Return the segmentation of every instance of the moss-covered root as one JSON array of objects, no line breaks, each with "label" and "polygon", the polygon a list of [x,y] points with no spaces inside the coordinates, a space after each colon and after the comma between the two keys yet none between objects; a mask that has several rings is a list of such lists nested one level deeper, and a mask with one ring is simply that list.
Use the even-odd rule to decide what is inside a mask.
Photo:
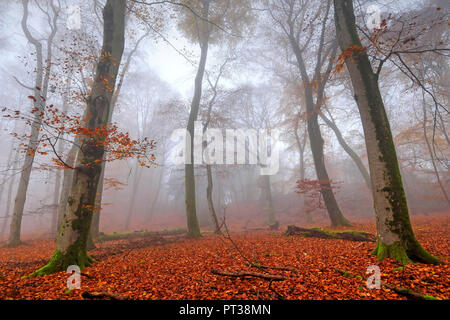
[{"label": "moss-covered root", "polygon": [[30,276],[40,276],[47,275],[62,271],[66,271],[69,266],[74,265],[78,266],[82,271],[86,267],[90,266],[97,261],[87,254],[81,254],[76,257],[72,256],[63,255],[60,250],[56,250],[53,255],[49,262],[43,267],[30,274]]},{"label": "moss-covered root", "polygon": [[381,261],[385,259],[386,258],[391,258],[395,260],[402,265],[405,265],[411,262],[412,262],[408,256],[405,249],[398,243],[397,242],[391,245],[387,245],[383,243],[379,242],[378,241],[377,246],[373,252],[373,254],[377,256],[379,261]]},{"label": "moss-covered root", "polygon": [[373,254],[377,256],[379,261],[381,261],[386,258],[391,258],[395,260],[400,264],[405,265],[414,261],[429,264],[442,264],[443,262],[430,254],[425,250],[417,242],[413,248],[413,249],[408,250],[403,247],[398,241],[390,245],[387,245],[378,241],[377,246],[373,252]]}]

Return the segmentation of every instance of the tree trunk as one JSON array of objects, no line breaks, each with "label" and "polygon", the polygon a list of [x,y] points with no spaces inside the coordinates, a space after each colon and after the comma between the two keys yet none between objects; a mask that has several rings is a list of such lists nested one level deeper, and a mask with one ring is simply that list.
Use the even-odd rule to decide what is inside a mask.
[{"label": "tree trunk", "polygon": [[[94,240],[98,237],[100,230],[100,216],[102,208],[101,207],[103,195],[103,191],[105,171],[106,163],[102,161],[102,169],[99,183],[97,193],[96,204],[96,208],[94,213],[93,220],[91,226],[91,230],[89,238],[89,246],[90,250],[95,248]],[[111,100],[110,111],[108,122],[111,122],[115,107],[124,81],[125,75],[129,68],[132,58],[136,52],[141,42],[144,38],[148,36],[148,32],[138,39],[133,49],[128,55],[125,63],[119,76],[120,79],[116,87],[116,90]]]},{"label": "tree trunk", "polygon": [[270,179],[270,175],[266,175],[262,177],[263,179],[263,187],[265,198],[267,202],[267,215],[268,213],[267,219],[267,223],[270,227],[276,223],[272,198],[271,186]]},{"label": "tree trunk", "polygon": [[[288,35],[297,63],[303,84],[305,101],[307,116],[307,127],[312,155],[317,176],[321,186],[321,192],[332,226],[351,226],[350,222],[344,217],[339,207],[333,192],[332,188],[324,160],[323,146],[324,142],[321,133],[318,118],[326,84],[330,74],[333,60],[336,53],[336,47],[330,48],[330,53],[328,61],[328,65],[324,74],[321,71],[323,64],[323,59],[326,27],[326,22],[328,18],[331,2],[328,1],[325,15],[322,22],[319,47],[317,53],[317,62],[315,68],[315,74],[311,82],[308,73],[303,54],[298,42],[298,35],[294,35],[294,26],[290,20],[289,26],[290,28]],[[318,84],[318,93],[316,99],[316,103],[314,103],[314,97],[313,86]]]},{"label": "tree trunk", "polygon": [[21,25],[27,40],[33,44],[36,54],[36,76],[33,89],[34,103],[34,107],[39,111],[34,113],[34,120],[31,126],[31,132],[27,147],[24,163],[22,169],[14,205],[13,216],[11,221],[9,238],[6,247],[17,247],[20,243],[20,235],[23,212],[26,200],[27,192],[32,168],[34,160],[35,151],[37,147],[42,118],[41,113],[44,109],[47,93],[52,63],[52,43],[57,30],[56,23],[58,15],[56,10],[52,3],[53,13],[52,26],[50,35],[47,40],[47,55],[45,60],[47,63],[44,76],[44,61],[42,44],[39,40],[33,37],[29,30],[27,25],[28,15],[28,0],[22,0],[24,10]]},{"label": "tree trunk", "polygon": [[[195,184],[194,161],[194,125],[198,115],[202,92],[202,86],[206,65],[209,41],[209,32],[208,27],[204,22],[199,24],[205,28],[205,33],[202,33],[204,38],[200,39],[201,55],[200,61],[195,80],[195,89],[193,98],[187,127],[187,131],[190,135],[190,141],[186,141],[187,145],[186,152],[191,149],[190,162],[185,164],[185,195],[188,235],[192,237],[199,237],[201,234],[196,212],[196,199]],[[203,11],[202,18],[207,20],[209,15],[209,0],[203,1]]]},{"label": "tree trunk", "polygon": [[[5,233],[8,220],[9,220],[9,216],[10,212],[12,196],[16,179],[16,178],[15,174],[10,177],[11,180],[9,184],[6,201],[6,207],[5,211],[4,218],[0,235],[0,237],[3,237]],[[19,153],[11,148],[11,153],[14,153],[14,157],[12,161],[13,162],[7,162],[9,163],[9,167],[12,168],[18,160]],[[6,183],[6,181],[3,182]]]},{"label": "tree trunk", "polygon": [[215,211],[213,200],[213,192],[212,194],[213,188],[213,183],[211,165],[207,165],[206,167],[207,175],[207,187],[206,191],[208,207],[211,218],[214,224],[215,230],[214,234],[219,234],[221,233],[220,229],[220,225]]},{"label": "tree trunk", "polygon": [[[294,133],[296,141],[297,146],[299,151],[300,175],[300,180],[304,180],[305,178],[305,154],[306,142],[307,136],[305,131],[304,134],[303,141],[301,141],[298,132],[301,113],[301,110],[298,115],[294,129]],[[306,204],[306,196],[303,194],[299,196],[301,196],[303,203],[303,211],[305,211],[306,222],[309,223],[313,223],[313,219],[310,211],[309,210],[305,210],[307,205]]]},{"label": "tree trunk", "polygon": [[153,198],[150,208],[148,221],[152,221],[151,220],[154,215],[154,211],[156,206],[157,201],[159,197],[164,170],[162,167],[159,175],[158,184],[156,188],[156,193]]},{"label": "tree trunk", "polygon": [[426,143],[428,151],[429,151],[430,157],[436,178],[439,185],[442,193],[448,204],[450,205],[450,200],[445,188],[440,178],[439,171],[437,167],[434,154],[433,149],[430,142],[428,138],[427,127],[427,114],[425,97],[423,92],[422,91],[423,103],[422,101],[423,119],[423,129],[424,139]]},{"label": "tree trunk", "polygon": [[136,163],[135,169],[135,173],[130,201],[130,205],[128,211],[127,218],[126,216],[125,226],[124,226],[127,231],[130,229],[131,221],[134,211],[136,200],[136,196],[140,182],[142,176],[140,171],[141,171],[138,163]]},{"label": "tree trunk", "polygon": [[[55,252],[47,265],[32,274],[37,275],[48,274],[64,270],[71,265],[77,265],[82,269],[91,264],[92,260],[87,253],[87,245],[101,171],[101,163],[104,153],[104,146],[101,142],[103,137],[92,136],[82,134],[80,138],[82,146],[77,156],[68,203],[57,238]],[[104,27],[103,44],[96,71],[95,79],[92,90],[87,102],[87,111],[84,122],[89,130],[95,130],[103,127],[108,124],[110,105],[123,52],[125,37],[125,0],[107,0],[103,11]],[[110,79],[106,83],[105,79]]]},{"label": "tree trunk", "polygon": [[343,215],[339,207],[333,192],[329,176],[325,165],[323,147],[324,142],[322,137],[318,119],[318,113],[314,106],[313,97],[311,86],[305,89],[306,93],[306,102],[308,115],[307,126],[310,143],[310,147],[312,152],[316,173],[322,189],[320,191],[322,196],[333,227],[340,226],[349,226],[350,224],[348,220]]},{"label": "tree trunk", "polygon": [[[374,252],[380,260],[389,257],[394,259],[403,264],[407,263],[411,260],[435,264],[441,262],[424,250],[416,239],[410,222],[409,213],[396,153],[389,124],[378,84],[377,75],[374,73],[367,54],[364,50],[358,51],[345,61],[351,78],[355,94],[355,98],[358,106],[364,131],[370,171],[377,226],[377,246]],[[362,47],[357,31],[352,0],[334,0],[336,29],[339,42],[342,51],[349,50],[350,46],[358,48]]]},{"label": "tree trunk", "polygon": [[100,232],[99,230],[100,222],[100,215],[102,208],[101,208],[103,192],[104,181],[105,167],[106,163],[102,162],[102,165],[100,177],[98,185],[96,198],[95,203],[95,209],[93,215],[88,241],[88,250],[92,250],[96,248],[95,241],[98,237]]},{"label": "tree trunk", "polygon": [[320,115],[321,119],[333,130],[340,145],[353,161],[357,167],[370,191],[371,189],[371,185],[370,176],[360,157],[356,153],[346,142],[341,133],[339,129],[333,121],[329,119],[321,112]]},{"label": "tree trunk", "polygon": [[53,239],[55,239],[57,235],[58,225],[58,202],[60,194],[61,184],[61,172],[58,168],[55,174],[55,186],[53,194],[53,205],[55,206],[52,213],[52,218],[51,222],[50,235]]},{"label": "tree trunk", "polygon": [[[57,233],[61,226],[61,223],[66,211],[67,206],[67,202],[70,190],[72,183],[73,174],[73,170],[66,168],[63,174],[63,180],[58,206],[57,228],[56,233]],[[65,160],[66,164],[71,167],[74,167],[77,154],[77,151],[80,140],[79,136],[77,136],[74,143],[71,148]]]}]

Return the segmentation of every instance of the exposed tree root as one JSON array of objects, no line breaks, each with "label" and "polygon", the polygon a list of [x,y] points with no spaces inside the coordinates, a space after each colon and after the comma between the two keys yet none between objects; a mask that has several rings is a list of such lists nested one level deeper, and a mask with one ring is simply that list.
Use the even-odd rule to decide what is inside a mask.
[{"label": "exposed tree root", "polygon": [[49,275],[58,272],[62,271],[66,271],[70,265],[74,265],[79,266],[82,271],[86,267],[90,266],[97,261],[88,254],[79,256],[75,258],[64,255],[56,249],[50,261],[46,265],[30,274],[29,276],[40,276]]},{"label": "exposed tree root", "polygon": [[306,237],[313,237],[329,239],[340,239],[354,241],[362,241],[375,242],[377,238],[372,234],[356,230],[350,230],[338,231],[330,230],[319,228],[310,228],[312,229],[298,227],[294,225],[289,225],[284,235],[296,235]]}]

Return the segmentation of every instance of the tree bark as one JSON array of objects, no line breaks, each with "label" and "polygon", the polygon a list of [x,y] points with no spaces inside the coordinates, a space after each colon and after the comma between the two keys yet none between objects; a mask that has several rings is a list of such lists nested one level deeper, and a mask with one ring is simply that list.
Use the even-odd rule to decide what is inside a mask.
[{"label": "tree bark", "polygon": [[[403,264],[407,264],[411,260],[436,264],[441,262],[424,250],[415,237],[410,221],[409,213],[395,148],[390,127],[379,88],[377,76],[373,71],[366,50],[356,50],[358,51],[345,61],[348,70],[351,78],[364,131],[370,171],[377,226],[377,246],[374,252],[380,260],[389,257],[394,259]],[[352,0],[334,0],[336,30],[342,52],[351,48],[363,48],[356,27]]]},{"label": "tree bark", "polygon": [[[52,217],[50,230],[50,234],[51,238],[55,239],[57,235],[58,225],[58,201],[60,197],[61,181],[61,172],[58,168],[55,174],[55,183],[53,195],[53,203],[55,206],[52,213]],[[60,145],[62,145],[61,143],[60,141]]]},{"label": "tree bark", "polygon": [[[102,162],[102,169],[99,183],[97,192],[96,205],[96,209],[94,213],[89,240],[89,248],[94,249],[95,245],[94,240],[98,237],[100,230],[100,221],[101,207],[103,195],[104,178],[105,174],[106,163]],[[138,49],[139,45],[146,36],[148,36],[148,32],[139,38],[134,47],[130,52],[127,57],[125,63],[119,76],[119,81],[111,101],[110,109],[111,109],[108,122],[111,122],[115,107],[122,88],[125,77],[131,63],[132,58]]]},{"label": "tree bark", "polygon": [[[104,153],[103,137],[87,135],[80,135],[81,147],[76,158],[70,194],[67,201],[67,206],[57,238],[55,252],[47,265],[33,273],[33,275],[42,275],[64,270],[71,265],[76,265],[83,269],[94,261],[87,254],[87,243],[97,194],[97,190],[101,172],[101,163]],[[95,130],[103,127],[108,124],[110,105],[124,48],[125,36],[125,0],[108,0],[103,11],[104,26],[103,45],[97,66],[94,84],[87,102],[87,110],[84,122],[88,130]]]},{"label": "tree bark", "polygon": [[[73,176],[73,169],[65,168],[63,175],[63,180],[58,206],[57,229],[58,230],[60,229],[62,220],[65,215],[66,210],[67,206],[67,201],[69,194]],[[65,160],[66,164],[71,167],[74,167],[77,154],[78,145],[80,145],[80,138],[81,137],[77,136]]]}]

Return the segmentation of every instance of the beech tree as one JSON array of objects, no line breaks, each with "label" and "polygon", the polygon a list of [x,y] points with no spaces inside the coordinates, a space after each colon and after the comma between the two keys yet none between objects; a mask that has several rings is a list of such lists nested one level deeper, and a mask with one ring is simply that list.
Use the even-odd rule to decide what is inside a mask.
[{"label": "beech tree", "polygon": [[[324,142],[318,120],[318,116],[323,102],[326,85],[329,79],[337,49],[337,43],[329,38],[330,14],[331,0],[320,4],[313,3],[309,1],[293,0],[273,0],[266,3],[271,18],[281,30],[282,34],[288,41],[296,60],[298,71],[301,77],[304,93],[304,103],[306,107],[308,134],[316,172],[318,179],[322,185],[321,192],[332,226],[347,226],[351,223],[345,218],[341,211],[334,195],[327,169],[325,165],[323,148]],[[313,49],[310,55],[316,59],[315,64],[310,64],[306,55],[311,48],[310,43],[315,40],[318,44],[317,49]]]},{"label": "beech tree", "polygon": [[[64,270],[70,265],[77,265],[82,269],[94,262],[87,252],[87,242],[92,219],[101,171],[101,163],[105,152],[102,138],[83,133],[80,137],[81,149],[78,151],[74,166],[74,170],[70,192],[67,201],[67,208],[58,233],[55,252],[47,265],[34,272],[33,275],[42,275]],[[103,11],[104,29],[102,49],[98,61],[94,82],[88,99],[86,112],[84,119],[87,130],[93,130],[100,129],[108,124],[108,119],[110,111],[110,103],[113,96],[116,80],[123,52],[125,39],[125,0],[107,0]]]},{"label": "beech tree", "polygon": [[[42,110],[46,102],[52,64],[52,51],[53,41],[57,32],[57,28],[58,16],[60,9],[51,1],[46,10],[38,5],[39,9],[47,15],[50,29],[50,33],[45,40],[45,48],[39,39],[31,33],[28,25],[29,9],[29,0],[22,0],[23,14],[21,23],[22,29],[27,39],[34,48],[36,56],[36,71],[34,82],[32,86],[27,88],[33,91],[34,108]],[[20,243],[20,235],[23,213],[25,205],[28,187],[31,173],[41,125],[40,112],[37,112],[32,127],[28,145],[28,149],[25,156],[15,200],[8,241],[6,247],[17,247]],[[26,86],[16,79],[22,86]]]},{"label": "beech tree", "polygon": [[[190,141],[186,140],[186,150],[192,150],[190,157],[186,159],[185,170],[185,194],[188,234],[193,237],[200,237],[200,229],[197,216],[195,185],[194,160],[194,125],[199,113],[203,87],[203,81],[205,73],[210,43],[223,40],[225,36],[238,38],[235,36],[242,31],[242,25],[250,20],[249,8],[242,6],[242,1],[230,0],[220,1],[203,0],[196,2],[187,0],[185,5],[191,9],[187,14],[181,24],[182,29],[191,40],[199,45],[201,52],[195,79],[194,94],[191,103],[190,112],[187,127],[187,131],[190,136]],[[191,13],[198,11],[195,15]]]},{"label": "beech tree", "polygon": [[413,261],[436,264],[442,262],[428,253],[419,243],[415,237],[410,221],[409,212],[389,122],[386,113],[382,97],[378,85],[378,74],[373,70],[365,49],[363,48],[357,31],[352,0],[334,0],[335,18],[336,29],[339,45],[345,57],[345,63],[351,78],[364,132],[369,163],[377,227],[377,246],[373,253],[381,260],[387,257],[392,258],[403,264]]}]

